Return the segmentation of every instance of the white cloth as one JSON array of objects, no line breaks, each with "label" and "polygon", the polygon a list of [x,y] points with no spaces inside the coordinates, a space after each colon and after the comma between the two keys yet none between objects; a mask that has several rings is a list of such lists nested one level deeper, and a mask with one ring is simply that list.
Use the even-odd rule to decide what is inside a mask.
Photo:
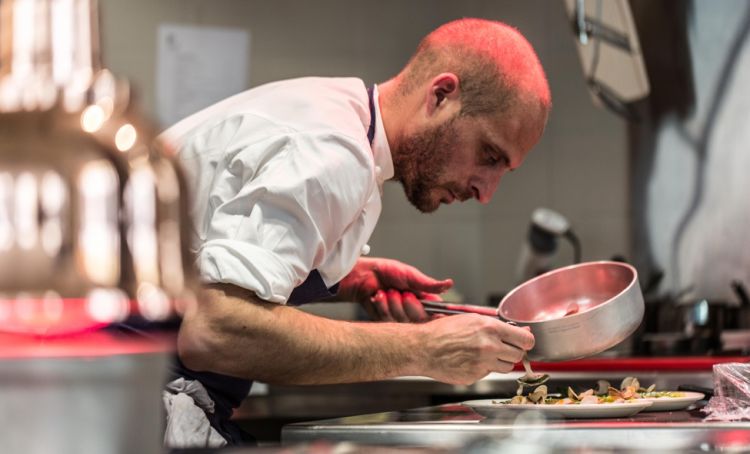
[{"label": "white cloth", "polygon": [[197,381],[179,378],[167,384],[165,390],[162,395],[167,417],[166,429],[164,439],[164,446],[171,448],[193,448],[202,447],[217,448],[227,445],[227,441],[211,426],[206,414],[214,412],[214,403],[201,383]]},{"label": "white cloth", "polygon": [[203,281],[211,283],[231,283],[253,291],[264,300],[285,304],[293,289],[304,281],[313,269],[317,269],[327,287],[334,285],[350,271],[372,233],[381,210],[382,183],[393,176],[393,165],[379,110],[376,106],[376,135],[371,148],[367,138],[370,116],[366,87],[361,80],[352,78],[303,78],[272,83],[238,94],[185,119],[166,131],[161,137],[175,145],[193,191],[193,243],[197,256],[197,264]]}]

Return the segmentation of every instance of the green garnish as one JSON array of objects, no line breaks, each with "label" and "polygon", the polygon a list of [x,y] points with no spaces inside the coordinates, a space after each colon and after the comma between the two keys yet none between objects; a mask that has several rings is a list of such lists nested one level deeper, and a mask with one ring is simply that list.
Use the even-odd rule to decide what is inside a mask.
[{"label": "green garnish", "polygon": [[651,392],[641,393],[641,396],[645,398],[661,398],[665,397],[674,398],[678,398],[685,397],[685,394],[683,392],[673,391],[653,391]]}]

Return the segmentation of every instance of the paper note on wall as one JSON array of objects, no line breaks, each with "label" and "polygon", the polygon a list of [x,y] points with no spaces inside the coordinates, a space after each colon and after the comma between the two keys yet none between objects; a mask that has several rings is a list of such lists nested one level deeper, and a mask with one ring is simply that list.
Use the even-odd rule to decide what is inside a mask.
[{"label": "paper note on wall", "polygon": [[246,30],[233,28],[167,24],[160,24],[158,31],[156,89],[157,111],[158,118],[162,126],[167,127],[187,116],[222,99],[246,89],[250,85],[248,80],[250,35]]}]

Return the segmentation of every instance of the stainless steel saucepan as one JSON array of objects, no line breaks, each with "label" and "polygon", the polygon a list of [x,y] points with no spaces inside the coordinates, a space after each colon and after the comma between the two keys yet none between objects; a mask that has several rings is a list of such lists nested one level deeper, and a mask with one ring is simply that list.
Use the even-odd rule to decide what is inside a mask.
[{"label": "stainless steel saucepan", "polygon": [[443,302],[423,301],[426,311],[435,314],[477,313],[494,317],[523,326],[529,326],[536,339],[535,347],[528,353],[528,359],[540,361],[553,361],[568,360],[590,356],[599,353],[620,343],[636,330],[640,324],[644,313],[644,303],[635,268],[628,264],[619,262],[599,261],[578,264],[554,270],[524,282],[506,295],[495,309],[488,307],[463,305]]}]

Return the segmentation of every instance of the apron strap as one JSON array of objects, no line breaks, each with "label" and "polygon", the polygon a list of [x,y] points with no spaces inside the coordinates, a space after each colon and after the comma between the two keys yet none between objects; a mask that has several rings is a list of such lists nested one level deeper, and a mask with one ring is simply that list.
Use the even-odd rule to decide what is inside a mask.
[{"label": "apron strap", "polygon": [[374,140],[375,130],[376,116],[374,100],[374,85],[367,89],[369,101],[370,119],[370,123],[367,135],[370,145],[372,145]]},{"label": "apron strap", "polygon": [[[294,289],[289,297],[288,304],[293,305],[302,305],[314,301],[334,296],[338,290],[338,283],[330,288],[326,288],[325,284],[317,269],[313,269],[310,273],[305,281]],[[370,122],[367,134],[368,140],[371,146],[374,140],[376,119],[374,96],[374,85],[367,88],[370,114]]]}]

